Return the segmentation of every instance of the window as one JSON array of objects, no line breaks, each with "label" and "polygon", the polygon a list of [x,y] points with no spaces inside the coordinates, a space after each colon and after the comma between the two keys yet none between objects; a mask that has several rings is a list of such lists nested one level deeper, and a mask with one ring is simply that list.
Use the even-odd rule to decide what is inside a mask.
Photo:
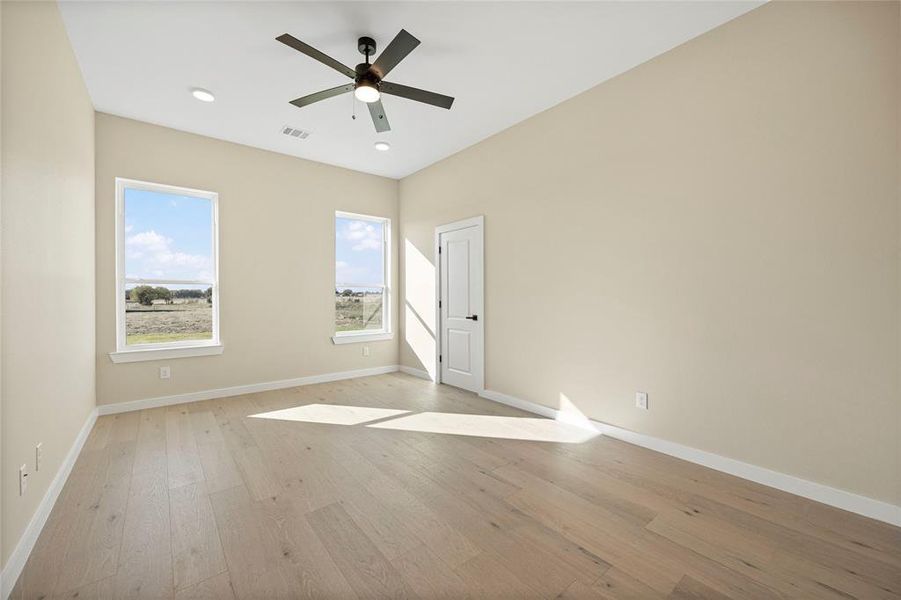
[{"label": "window", "polygon": [[335,219],[335,335],[332,341],[339,343],[390,338],[390,291],[388,286],[390,258],[390,219],[385,218],[338,212]]},{"label": "window", "polygon": [[219,339],[217,257],[217,193],[208,192],[116,178],[117,223],[117,352],[110,354],[114,362],[222,353]]}]

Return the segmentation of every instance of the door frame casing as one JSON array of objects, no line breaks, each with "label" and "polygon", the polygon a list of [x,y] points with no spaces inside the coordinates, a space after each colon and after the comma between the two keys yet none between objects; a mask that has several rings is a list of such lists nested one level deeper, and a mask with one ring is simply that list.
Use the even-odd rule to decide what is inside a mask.
[{"label": "door frame casing", "polygon": [[442,366],[440,360],[440,356],[442,349],[442,330],[443,326],[440,303],[441,299],[441,259],[439,251],[441,234],[477,226],[482,250],[480,280],[482,314],[478,315],[482,324],[477,341],[482,361],[476,394],[484,392],[485,386],[485,350],[484,346],[485,330],[484,326],[485,300],[484,274],[485,270],[484,215],[473,217],[441,225],[435,227],[434,243],[435,277],[435,310],[436,314],[435,351],[434,359],[436,384],[442,383]]}]

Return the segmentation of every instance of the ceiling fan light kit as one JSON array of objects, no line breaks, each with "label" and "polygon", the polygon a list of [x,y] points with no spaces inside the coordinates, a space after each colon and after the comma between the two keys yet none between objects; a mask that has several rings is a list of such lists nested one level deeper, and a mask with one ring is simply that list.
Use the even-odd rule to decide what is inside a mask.
[{"label": "ceiling fan light kit", "polygon": [[354,92],[355,97],[359,100],[368,104],[369,103],[377,102],[380,98],[380,93],[377,84],[362,81],[357,83]]},{"label": "ceiling fan light kit", "polygon": [[388,94],[447,109],[451,108],[455,98],[432,92],[386,81],[383,78],[421,42],[403,28],[371,65],[368,58],[376,52],[376,43],[371,37],[362,37],[358,39],[358,51],[365,56],[365,62],[357,65],[352,69],[309,45],[286,33],[278,36],[276,40],[326,65],[352,79],[353,82],[304,96],[291,101],[294,106],[302,108],[316,102],[353,91],[355,98],[367,104],[376,131],[382,133],[391,130],[381,100],[381,94]]}]

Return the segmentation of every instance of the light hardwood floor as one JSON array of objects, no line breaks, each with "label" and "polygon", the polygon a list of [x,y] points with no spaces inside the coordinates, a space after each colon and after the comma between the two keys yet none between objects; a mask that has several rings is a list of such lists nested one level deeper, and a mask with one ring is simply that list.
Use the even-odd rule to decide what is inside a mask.
[{"label": "light hardwood floor", "polygon": [[[901,530],[601,436],[579,443],[535,441],[539,439],[578,439],[581,433],[452,388],[394,374],[100,417],[14,590],[12,598],[126,598],[225,599],[418,597],[423,598],[873,598],[901,598]],[[250,417],[295,407],[269,417],[328,420],[347,425]],[[480,432],[486,437],[424,432],[462,428]],[[364,408],[411,411],[397,416]]]}]

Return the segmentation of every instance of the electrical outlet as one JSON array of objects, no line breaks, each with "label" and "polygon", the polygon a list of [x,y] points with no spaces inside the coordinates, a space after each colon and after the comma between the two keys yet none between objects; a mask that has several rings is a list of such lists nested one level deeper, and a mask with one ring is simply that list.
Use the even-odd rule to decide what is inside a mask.
[{"label": "electrical outlet", "polygon": [[365,358],[366,357],[370,356],[370,350],[369,346],[363,346],[362,349],[362,354]]},{"label": "electrical outlet", "polygon": [[160,379],[170,379],[171,375],[171,370],[169,366],[164,366],[159,368],[159,375]]},{"label": "electrical outlet", "polygon": [[645,410],[649,410],[648,401],[648,394],[644,392],[636,392],[635,397],[635,401],[636,407]]},{"label": "electrical outlet", "polygon": [[27,488],[27,480],[28,474],[27,469],[27,465],[23,464],[19,470],[19,490],[20,496],[24,495]]},{"label": "electrical outlet", "polygon": [[42,459],[42,443],[38,443],[35,448],[35,472],[39,471]]}]

